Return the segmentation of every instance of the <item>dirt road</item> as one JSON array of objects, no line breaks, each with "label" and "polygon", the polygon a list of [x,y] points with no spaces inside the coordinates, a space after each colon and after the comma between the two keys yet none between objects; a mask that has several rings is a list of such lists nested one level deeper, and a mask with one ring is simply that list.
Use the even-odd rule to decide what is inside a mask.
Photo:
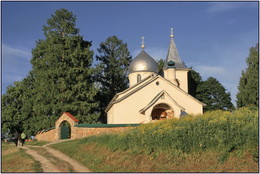
[{"label": "dirt road", "polygon": [[21,147],[21,148],[25,149],[27,154],[31,155],[35,160],[40,162],[43,172],[91,172],[88,168],[81,164],[77,161],[69,157],[61,152],[50,147],[47,146],[59,142],[53,142],[42,146],[33,146],[29,145]]}]

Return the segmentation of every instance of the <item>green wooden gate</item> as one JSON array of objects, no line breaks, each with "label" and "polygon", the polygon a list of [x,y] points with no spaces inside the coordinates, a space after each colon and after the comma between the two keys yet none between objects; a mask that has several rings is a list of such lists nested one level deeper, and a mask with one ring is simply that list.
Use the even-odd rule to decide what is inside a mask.
[{"label": "green wooden gate", "polygon": [[61,137],[59,138],[64,139],[69,139],[70,137],[70,127],[68,127],[62,126],[61,129]]}]

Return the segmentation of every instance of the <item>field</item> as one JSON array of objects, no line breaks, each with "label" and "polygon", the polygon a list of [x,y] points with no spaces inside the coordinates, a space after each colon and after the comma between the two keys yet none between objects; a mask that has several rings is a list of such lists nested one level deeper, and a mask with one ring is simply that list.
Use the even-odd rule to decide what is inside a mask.
[{"label": "field", "polygon": [[239,109],[233,112],[223,111],[212,111],[199,116],[187,116],[181,119],[177,119],[161,121],[156,123],[146,124],[120,134],[112,135],[108,134],[99,136],[94,136],[78,140],[53,145],[51,146],[58,149],[75,159],[83,163],[93,171],[98,172],[258,172],[258,109],[254,107],[248,107]]},{"label": "field", "polygon": [[11,173],[18,172],[42,172],[41,166],[40,166],[39,162],[35,161],[32,157],[26,154],[24,150],[14,146],[13,144],[10,144],[2,142],[2,157],[1,172],[7,172]]}]

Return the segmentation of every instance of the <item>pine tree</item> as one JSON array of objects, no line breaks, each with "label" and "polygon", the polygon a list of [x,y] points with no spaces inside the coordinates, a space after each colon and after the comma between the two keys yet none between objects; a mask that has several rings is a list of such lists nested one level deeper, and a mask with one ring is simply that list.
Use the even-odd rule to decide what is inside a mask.
[{"label": "pine tree", "polygon": [[225,110],[233,110],[234,108],[233,104],[231,102],[230,92],[226,93],[226,89],[223,86],[216,78],[210,77],[207,80],[200,83],[197,88],[196,94],[196,98],[207,105],[207,106],[204,107],[204,111],[213,110],[218,110],[216,109]]},{"label": "pine tree", "polygon": [[106,122],[106,115],[104,111],[106,107],[114,96],[115,94],[124,90],[128,87],[128,80],[127,75],[128,71],[128,67],[130,64],[132,58],[129,51],[128,52],[127,44],[122,41],[115,36],[108,37],[106,41],[101,43],[98,49],[99,55],[95,59],[100,62],[96,67],[97,71],[96,75],[96,79],[100,88],[98,95],[98,99],[100,102],[100,106],[101,118],[102,122]]},{"label": "pine tree", "polygon": [[259,102],[259,92],[258,94],[259,87],[258,89],[259,81],[259,46],[257,43],[256,46],[251,48],[250,49],[249,57],[247,58],[246,62],[248,67],[247,67],[245,71],[242,71],[242,76],[241,76],[238,88],[237,101],[236,100],[238,109],[240,107],[246,106],[251,104],[254,105],[258,106]]},{"label": "pine tree", "polygon": [[95,101],[95,95],[97,94],[97,90],[93,84],[93,75],[94,69],[91,67],[93,59],[93,51],[90,50],[91,42],[84,41],[82,36],[79,35],[79,29],[75,28],[76,17],[70,12],[65,9],[60,9],[55,12],[47,22],[47,26],[43,26],[43,30],[45,35],[45,39],[37,41],[36,47],[32,52],[33,56],[31,61],[32,65],[32,73],[35,79],[34,98],[33,112],[35,113],[33,120],[42,120],[41,122],[48,126],[53,125],[56,119],[64,112],[69,112],[77,118],[81,122],[91,123],[96,121],[99,115],[96,111],[99,103]]}]

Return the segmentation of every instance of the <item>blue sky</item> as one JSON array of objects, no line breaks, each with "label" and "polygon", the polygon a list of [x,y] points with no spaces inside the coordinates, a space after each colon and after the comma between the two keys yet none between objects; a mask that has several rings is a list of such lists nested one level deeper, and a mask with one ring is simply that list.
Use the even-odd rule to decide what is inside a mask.
[{"label": "blue sky", "polygon": [[31,69],[30,58],[31,60],[31,51],[36,45],[37,39],[44,39],[42,27],[57,9],[64,8],[72,12],[77,18],[76,27],[80,29],[80,34],[87,40],[93,43],[91,48],[95,53],[100,43],[110,36],[115,35],[128,44],[128,49],[134,58],[141,50],[141,36],[145,36],[145,51],[157,60],[161,58],[165,59],[170,41],[170,28],[174,27],[175,42],[177,46],[180,57],[185,62],[188,67],[192,67],[199,72],[204,80],[211,76],[217,78],[231,94],[232,101],[235,105],[237,89],[242,70],[246,68],[246,59],[249,54],[249,49],[258,42],[258,9],[259,11],[258,2],[173,2],[68,2],[2,2],[2,93],[5,93],[6,87],[16,81],[22,80],[28,73]]}]

